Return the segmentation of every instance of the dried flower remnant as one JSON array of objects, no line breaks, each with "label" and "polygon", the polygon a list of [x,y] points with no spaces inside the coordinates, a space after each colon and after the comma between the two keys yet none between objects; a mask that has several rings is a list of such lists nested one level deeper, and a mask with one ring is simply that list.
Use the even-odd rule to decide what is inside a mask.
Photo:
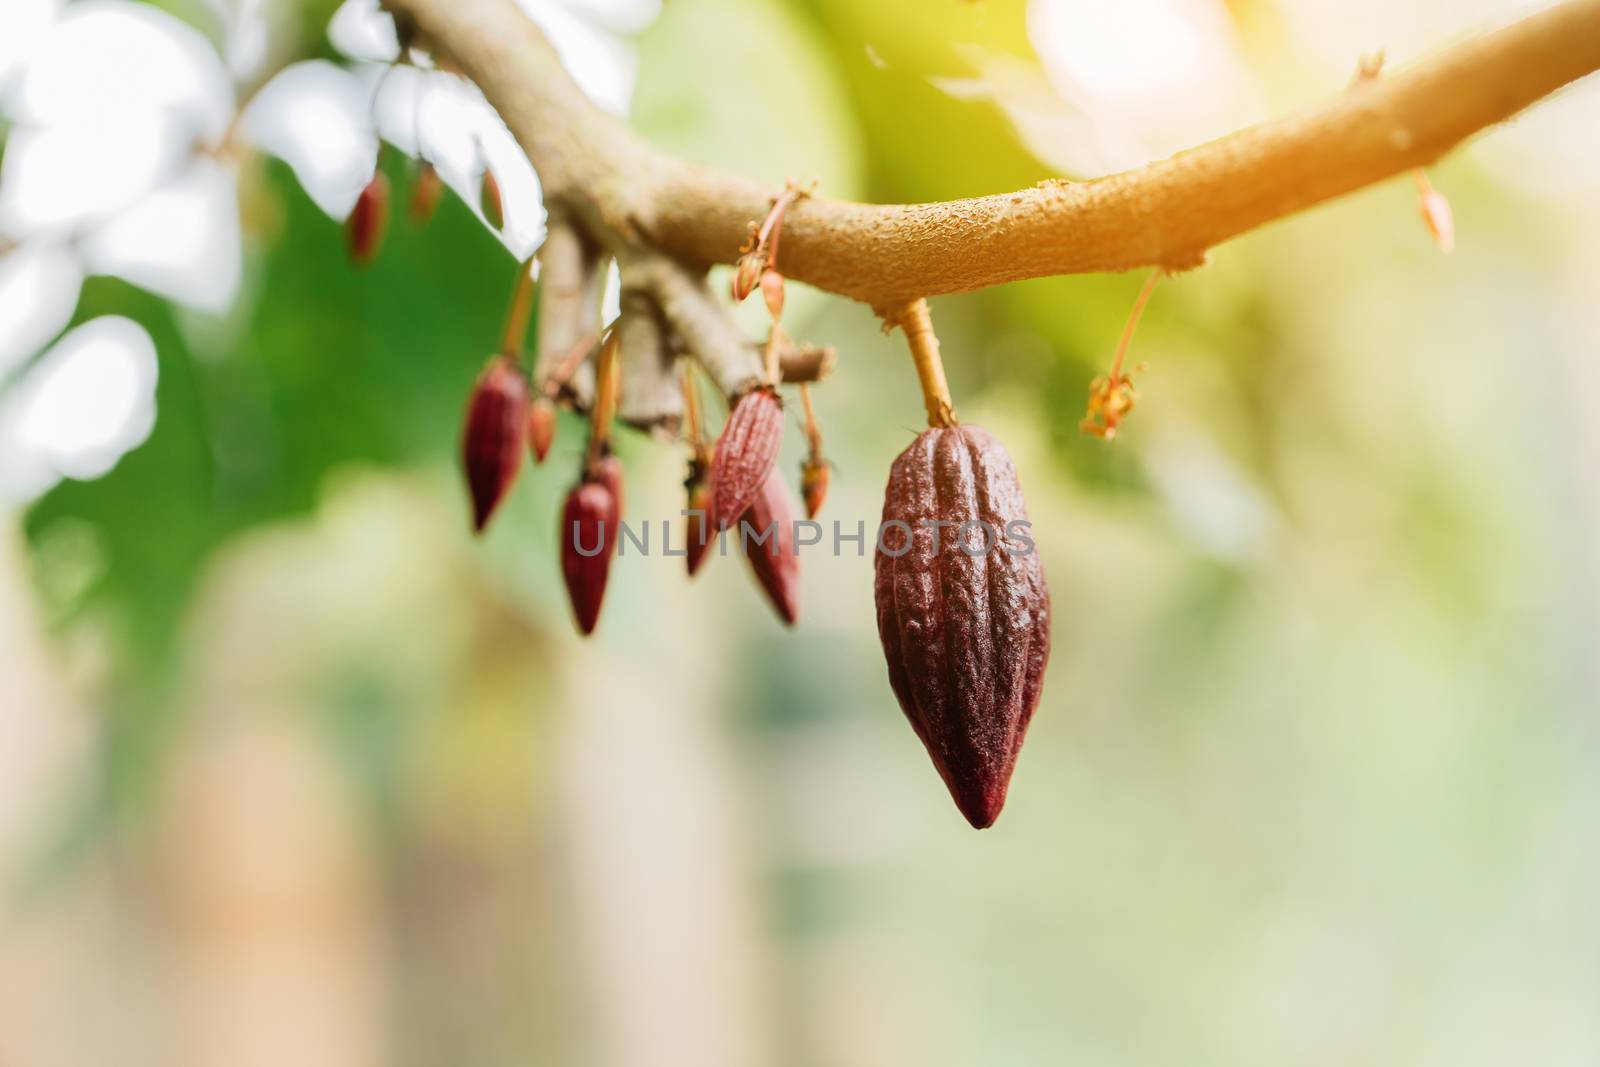
[{"label": "dried flower remnant", "polygon": [[[779,275],[769,283],[765,275],[775,272],[778,246],[784,215],[794,203],[810,194],[816,185],[804,188],[791,180],[775,199],[766,217],[760,225],[750,223],[750,233],[737,261],[731,291],[734,302],[741,302],[760,285],[763,289],[770,311],[774,296],[766,291],[769,285],[774,287],[781,312],[783,276]],[[775,322],[780,315],[775,311],[772,316]]]},{"label": "dried flower remnant", "polygon": [[463,438],[463,462],[473,507],[474,529],[481,532],[516,478],[522,461],[527,418],[528,385],[514,359],[497,355],[491,359],[475,384],[467,408]]},{"label": "dried flower remnant", "polygon": [[765,255],[758,251],[750,251],[740,256],[737,262],[734,277],[731,284],[731,294],[734,302],[742,302],[757,287],[765,267]]},{"label": "dried flower remnant", "polygon": [[348,254],[352,263],[364,267],[373,261],[381,245],[387,227],[390,197],[390,182],[382,172],[376,172],[361,191],[346,221],[345,229]]},{"label": "dried flower remnant", "polygon": [[557,413],[554,402],[546,395],[541,394],[533,400],[529,407],[528,422],[528,438],[530,448],[536,463],[543,464],[555,439]]},{"label": "dried flower remnant", "polygon": [[760,286],[766,306],[775,326],[781,318],[785,300],[785,278],[775,269],[770,268],[761,273]]},{"label": "dried flower remnant", "polygon": [[[1455,243],[1453,212],[1449,200],[1433,187],[1423,167],[1415,167],[1411,172],[1418,191],[1418,209],[1423,221],[1439,250],[1446,255],[1453,254]],[[1350,86],[1354,89],[1371,83],[1381,76],[1386,55],[1381,51],[1360,57],[1356,73]]]},{"label": "dried flower remnant", "polygon": [[815,519],[821,511],[827,496],[830,480],[830,468],[825,461],[818,461],[808,457],[802,464],[800,484],[808,519]]},{"label": "dried flower remnant", "polygon": [[893,692],[964,816],[978,829],[992,825],[1002,809],[1025,733],[1040,697],[1050,643],[1050,598],[1037,552],[1026,535],[1026,507],[1010,456],[996,439],[976,426],[933,427],[920,435],[892,464],[882,516],[884,526],[875,559],[875,595],[878,624]]},{"label": "dried flower remnant", "polygon": [[1420,167],[1412,172],[1418,191],[1419,212],[1430,234],[1441,252],[1448,255],[1453,253],[1455,246],[1455,233],[1452,207],[1446,196],[1433,187],[1426,174]]},{"label": "dried flower remnant", "polygon": [[[1090,384],[1087,413],[1079,425],[1082,432],[1109,441],[1114,439],[1122,422],[1133,409],[1140,396],[1134,388],[1132,375],[1124,372],[1125,357],[1134,332],[1155,285],[1163,273],[1158,269],[1151,273],[1140,292],[1125,325],[1109,373],[1095,378]],[[1135,371],[1142,371],[1144,367],[1140,365]]]},{"label": "dried flower remnant", "polygon": [[827,494],[830,478],[830,466],[822,454],[821,434],[812,403],[809,386],[802,382],[798,387],[803,406],[808,453],[801,465],[800,487],[808,518],[815,519],[821,510]]}]

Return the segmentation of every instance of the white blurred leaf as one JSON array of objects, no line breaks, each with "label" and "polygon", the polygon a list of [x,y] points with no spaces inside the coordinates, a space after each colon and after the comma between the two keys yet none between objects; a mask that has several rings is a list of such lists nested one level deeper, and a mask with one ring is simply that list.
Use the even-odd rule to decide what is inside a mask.
[{"label": "white blurred leaf", "polygon": [[617,34],[635,34],[647,28],[659,15],[662,8],[662,0],[556,0],[559,4],[578,16],[593,23],[598,27]]},{"label": "white blurred leaf", "polygon": [[0,34],[0,103],[4,100],[4,90],[8,80],[29,57],[37,53],[39,43],[47,34],[61,7],[61,0],[6,0],[3,18],[4,32]]},{"label": "white blurred leaf", "polygon": [[122,0],[90,0],[69,6],[43,39],[29,62],[17,96],[16,111],[26,123],[99,123],[107,116],[155,109],[170,110],[184,117],[196,132],[215,138],[225,129],[233,110],[233,93],[227,73],[213,46],[195,29],[150,5]]},{"label": "white blurred leaf", "polygon": [[385,139],[408,151],[416,151],[419,140],[421,155],[432,162],[443,179],[476,213],[479,209],[482,167],[486,161],[493,168],[501,193],[505,225],[498,235],[514,257],[525,260],[543,241],[545,218],[541,190],[531,164],[496,112],[471,83],[453,75],[400,68],[392,75],[378,101],[378,126]]},{"label": "white blurred leaf", "polygon": [[330,62],[315,60],[289,65],[261,89],[244,114],[240,132],[249,142],[284,160],[294,171],[311,199],[331,217],[342,219],[349,213],[360,191],[372,175],[378,145],[369,120],[371,92],[356,75]]},{"label": "white blurred leaf", "polygon": [[638,62],[632,47],[604,29],[598,28],[562,5],[544,0],[518,0],[522,9],[537,22],[561,57],[563,64],[576,82],[597,105],[614,114],[627,114],[636,78]]},{"label": "white blurred leaf", "polygon": [[399,46],[392,17],[381,9],[377,0],[346,0],[337,10],[330,21],[328,29],[329,40],[342,53],[355,59],[387,63],[395,60],[399,53]]},{"label": "white blurred leaf", "polygon": [[0,471],[6,472],[0,490],[15,499],[42,492],[59,477],[93,479],[109,471],[124,454],[144,441],[154,424],[157,369],[155,346],[142,326],[125,317],[109,316],[94,319],[68,332],[0,402]]},{"label": "white blurred leaf", "polygon": [[1240,57],[1234,31],[1225,7],[1211,0],[1030,0],[1027,16],[1029,35],[1050,82],[1063,100],[1095,121],[1108,171],[1133,167],[1215,137],[1249,121],[1255,114],[1252,87]]},{"label": "white blurred leaf", "polygon": [[189,131],[178,117],[152,109],[115,114],[103,113],[39,128],[22,126],[12,129],[0,174],[0,230],[22,235],[69,226],[122,209],[171,173],[190,148]]},{"label": "white blurred leaf", "polygon": [[19,247],[0,259],[0,377],[7,375],[19,362],[36,352],[68,324],[76,307],[84,273],[79,261],[65,246],[37,242]]},{"label": "white blurred leaf", "polygon": [[209,160],[198,162],[180,178],[148,196],[90,236],[84,243],[84,253],[91,271],[116,275],[169,299],[197,309],[221,313],[229,307],[237,291],[241,272],[241,244],[237,184],[232,171]]}]

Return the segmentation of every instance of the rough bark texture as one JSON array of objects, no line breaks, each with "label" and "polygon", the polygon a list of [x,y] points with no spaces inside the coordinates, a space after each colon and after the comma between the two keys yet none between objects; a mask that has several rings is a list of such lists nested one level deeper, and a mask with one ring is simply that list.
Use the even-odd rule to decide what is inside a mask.
[{"label": "rough bark texture", "polygon": [[[879,630],[895,695],[963,814],[977,828],[989,827],[1000,813],[1025,732],[1040,697],[1050,641],[1050,600],[1037,551],[1019,541],[1007,525],[1028,518],[1010,455],[988,432],[972,426],[927,429],[897,458],[891,470],[882,517],[884,525],[875,561],[875,592]],[[963,523],[984,523],[992,532],[992,549],[984,553],[985,535]]]},{"label": "rough bark texture", "polygon": [[[1207,249],[1239,233],[1433,161],[1464,140],[1600,66],[1600,0],[1568,0],[1497,31],[1479,35],[1293,116],[1258,125],[1139,169],[1090,182],[1053,181],[1011,193],[923,205],[866,205],[810,196],[791,206],[783,229],[783,270],[788,277],[883,308],[894,308],[918,297],[971,290],[1018,279],[1159,265],[1179,270],[1200,264]],[[567,75],[545,37],[511,0],[385,0],[390,9],[405,13],[479,85],[529,154],[548,194],[613,244],[647,244],[685,264],[734,262],[750,222],[764,217],[775,188],[664,156],[646,147],[621,121],[594,108]]]},{"label": "rough bark texture", "polygon": [[621,300],[621,318],[619,323],[621,375],[618,417],[630,426],[669,442],[677,438],[683,411],[683,399],[677,365],[654,302],[645,293],[624,290]]}]

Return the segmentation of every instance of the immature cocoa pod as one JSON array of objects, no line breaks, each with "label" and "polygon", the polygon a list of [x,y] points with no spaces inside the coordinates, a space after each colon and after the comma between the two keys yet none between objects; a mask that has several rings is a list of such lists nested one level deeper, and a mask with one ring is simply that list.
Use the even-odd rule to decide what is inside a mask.
[{"label": "immature cocoa pod", "polygon": [[1050,600],[1039,558],[1026,526],[1026,509],[1010,456],[992,435],[974,426],[927,429],[895,461],[889,478],[875,563],[875,595],[879,630],[894,693],[964,816],[977,828],[988,827],[998,817],[1029,721],[1039,700],[1049,650]]},{"label": "immature cocoa pod", "polygon": [[431,162],[423,161],[418,169],[413,183],[411,196],[408,206],[408,215],[412,224],[421,227],[432,219],[442,198],[444,191],[444,182]]},{"label": "immature cocoa pod", "polygon": [[613,526],[619,524],[625,510],[624,506],[623,467],[620,460],[615,456],[607,452],[590,464],[585,480],[595,480],[603,483],[611,494],[615,511],[613,518]]},{"label": "immature cocoa pod", "polygon": [[548,454],[555,436],[557,419],[555,405],[547,396],[541,395],[530,404],[528,418],[528,436],[530,448],[537,463],[542,464]]},{"label": "immature cocoa pod", "polygon": [[359,266],[367,266],[374,259],[381,244],[387,225],[390,196],[390,184],[387,177],[380,171],[363,187],[346,221],[345,229],[348,253],[352,262]]},{"label": "immature cocoa pod", "polygon": [[709,549],[715,537],[709,523],[710,491],[708,476],[708,465],[698,458],[691,458],[688,477],[685,482],[686,496],[685,520],[686,532],[686,562],[689,575],[694,576],[709,554]]},{"label": "immature cocoa pod", "polygon": [[507,356],[496,356],[491,359],[477,381],[468,403],[463,436],[463,463],[473,504],[475,529],[481,532],[517,475],[522,461],[527,419],[528,384],[514,361]]},{"label": "immature cocoa pod", "polygon": [[786,625],[794,625],[798,618],[800,603],[800,566],[795,544],[793,517],[786,486],[781,476],[774,470],[768,476],[756,498],[741,517],[739,532],[742,546],[754,573],[775,610]]},{"label": "immature cocoa pod", "polygon": [[563,576],[578,628],[585,637],[592,633],[598,620],[612,557],[616,548],[619,509],[613,492],[604,481],[586,475],[568,494],[563,508],[560,534],[560,550]]},{"label": "immature cocoa pod", "polygon": [[480,209],[489,226],[496,230],[502,229],[504,224],[504,213],[503,200],[499,184],[492,169],[484,168],[480,184]]},{"label": "immature cocoa pod", "polygon": [[763,386],[749,390],[735,402],[715,449],[711,475],[712,527],[715,532],[726,529],[738,519],[756,498],[774,467],[782,441],[784,424],[781,401],[773,388]]}]

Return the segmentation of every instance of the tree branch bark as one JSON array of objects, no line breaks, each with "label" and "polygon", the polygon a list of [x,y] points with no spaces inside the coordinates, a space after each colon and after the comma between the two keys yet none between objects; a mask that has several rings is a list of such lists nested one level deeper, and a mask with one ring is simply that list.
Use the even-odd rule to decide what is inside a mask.
[{"label": "tree branch bark", "polygon": [[[1208,248],[1248,230],[1419,166],[1600,66],[1600,0],[1568,0],[1504,28],[1474,37],[1294,115],[1246,129],[1139,169],[1087,182],[1050,181],[1012,193],[922,205],[870,205],[810,196],[789,208],[783,231],[784,275],[887,311],[924,296],[968,291],[1025,278],[1159,266],[1178,271],[1201,264]],[[525,148],[550,196],[611,240],[643,241],[685,264],[732,263],[752,221],[765,216],[775,189],[657,153],[615,118],[598,110],[567,76],[549,43],[512,0],[385,0],[389,9],[406,14],[476,82]]]}]

